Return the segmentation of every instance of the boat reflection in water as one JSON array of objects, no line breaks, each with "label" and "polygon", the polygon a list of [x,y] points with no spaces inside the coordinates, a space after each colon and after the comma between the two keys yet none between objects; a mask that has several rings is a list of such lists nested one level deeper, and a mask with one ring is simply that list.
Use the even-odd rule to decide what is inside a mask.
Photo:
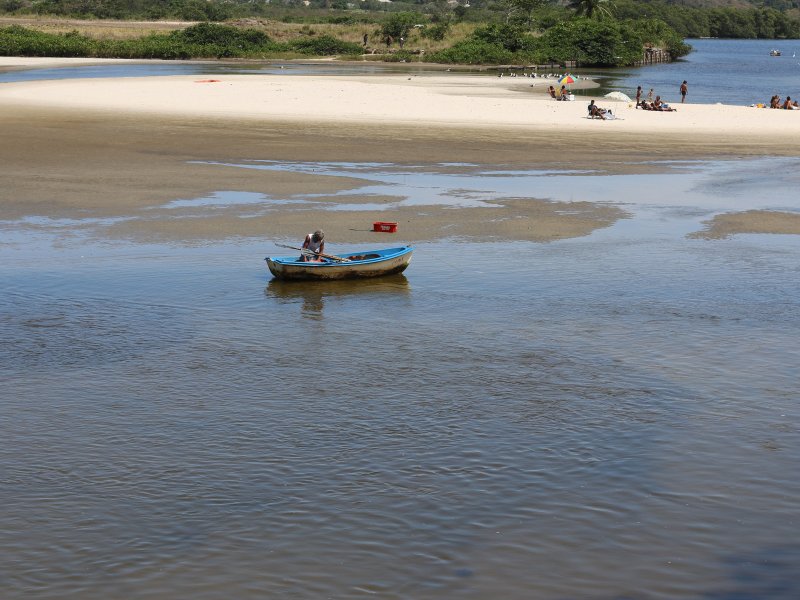
[{"label": "boat reflection in water", "polygon": [[270,280],[265,290],[265,296],[284,304],[302,303],[302,315],[309,318],[320,319],[326,302],[351,298],[356,298],[360,300],[370,300],[374,297],[386,298],[390,296],[401,296],[409,294],[411,290],[409,283],[405,275],[397,274],[383,277],[351,280],[308,281],[289,281],[277,279]]}]

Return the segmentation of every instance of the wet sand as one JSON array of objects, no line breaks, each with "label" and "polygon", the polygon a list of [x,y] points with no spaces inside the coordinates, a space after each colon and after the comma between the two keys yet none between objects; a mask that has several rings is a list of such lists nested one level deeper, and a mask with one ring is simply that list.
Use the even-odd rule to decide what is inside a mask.
[{"label": "wet sand", "polygon": [[[269,87],[264,77],[233,78],[234,91],[182,77],[26,83],[0,85],[0,126],[5,134],[0,156],[3,185],[0,219],[8,221],[28,217],[83,219],[131,217],[135,219],[95,230],[98,235],[174,242],[256,236],[278,236],[296,240],[313,223],[326,222],[326,230],[340,242],[360,242],[375,239],[362,225],[375,220],[399,221],[406,241],[446,237],[500,240],[506,239],[542,241],[583,235],[625,216],[624,211],[604,205],[504,199],[495,208],[451,209],[440,207],[409,207],[378,211],[332,211],[284,205],[259,216],[248,216],[235,210],[209,211],[200,218],[179,219],[158,208],[175,199],[200,198],[221,190],[255,192],[279,198],[353,190],[354,197],[332,197],[321,202],[353,202],[362,180],[303,173],[252,170],[214,165],[257,160],[381,162],[400,164],[467,163],[520,168],[596,169],[612,173],[642,173],[663,169],[651,161],[767,155],[797,155],[800,114],[736,107],[738,124],[698,132],[695,121],[714,113],[714,107],[687,106],[678,113],[652,114],[619,105],[625,121],[600,122],[584,119],[585,102],[556,103],[484,77],[477,93],[463,88],[464,75],[444,85],[440,79],[415,78],[412,94],[424,93],[432,101],[424,106],[364,110],[336,107],[352,100],[351,94],[376,94],[374,105],[394,88],[402,106],[409,87],[393,75],[368,82],[326,77],[325,86],[341,86],[342,93],[312,114],[300,96],[327,89],[318,78],[279,79],[297,94],[261,113],[265,99],[252,93],[251,86]],[[763,215],[744,213],[726,224],[727,235],[742,231],[800,233],[800,224],[790,219],[763,219]],[[496,117],[487,119],[477,110],[470,119],[462,114],[466,102],[479,107],[486,103],[496,106]],[[761,120],[758,132],[741,125],[742,114]],[[542,113],[530,119],[519,113],[521,107]]]},{"label": "wet sand", "polygon": [[691,237],[706,239],[724,239],[736,234],[800,234],[800,214],[779,211],[752,210],[741,212],[720,214],[703,224],[707,225],[705,230],[692,234]]}]

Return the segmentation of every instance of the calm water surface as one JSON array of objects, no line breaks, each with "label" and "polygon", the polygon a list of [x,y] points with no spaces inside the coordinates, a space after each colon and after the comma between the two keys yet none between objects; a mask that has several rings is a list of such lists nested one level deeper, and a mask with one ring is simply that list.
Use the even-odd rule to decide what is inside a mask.
[{"label": "calm water surface", "polygon": [[[578,69],[577,74],[592,77],[601,87],[581,92],[587,95],[601,96],[611,91],[622,91],[633,97],[637,86],[641,84],[646,92],[650,88],[670,102],[680,101],[678,87],[685,78],[689,83],[688,102],[748,105],[768,101],[773,94],[800,99],[800,40],[755,40],[689,39],[694,51],[679,61],[637,68],[605,69]],[[285,62],[248,63],[192,62],[164,62],[117,64],[19,70],[0,72],[0,83],[46,79],[113,77],[136,77],[166,75],[209,75],[222,76],[232,74],[277,75],[283,74],[319,76],[355,73],[370,74],[402,73],[413,72],[421,76],[429,73],[442,74],[441,67],[430,68],[400,64],[352,64]],[[472,72],[496,77],[496,70],[476,70]],[[768,52],[778,48],[783,54],[779,57],[771,57]],[[465,72],[459,69],[454,75]]]},{"label": "calm water surface", "polygon": [[[399,197],[423,187],[456,187],[524,197],[536,190],[547,197],[621,203],[632,217],[585,238],[548,243],[420,243],[406,275],[368,282],[293,284],[270,281],[261,258],[276,249],[264,240],[160,246],[87,239],[73,223],[22,235],[21,223],[0,223],[0,576],[4,598],[475,598],[536,599],[687,598],[795,598],[800,596],[798,382],[800,355],[800,243],[796,236],[745,235],[715,242],[685,238],[716,212],[747,207],[796,209],[797,161],[693,164],[664,175],[611,178],[598,174],[474,170],[456,175],[443,166],[420,172],[388,165],[316,165],[322,172],[361,173],[375,185],[393,186]],[[254,161],[260,168],[305,169],[309,166]],[[402,231],[375,244],[401,243]]]},{"label": "calm water surface", "polygon": [[[772,95],[777,94],[784,98],[788,95],[795,99],[800,98],[800,40],[755,40],[689,39],[694,51],[677,62],[634,68],[588,71],[602,86],[594,92],[600,96],[610,90],[620,90],[634,97],[637,85],[641,85],[646,93],[649,88],[669,101],[680,101],[679,85],[685,79],[689,85],[688,102],[748,105],[761,102],[767,102]],[[768,54],[773,49],[779,49],[783,54],[779,57],[773,57]]]}]

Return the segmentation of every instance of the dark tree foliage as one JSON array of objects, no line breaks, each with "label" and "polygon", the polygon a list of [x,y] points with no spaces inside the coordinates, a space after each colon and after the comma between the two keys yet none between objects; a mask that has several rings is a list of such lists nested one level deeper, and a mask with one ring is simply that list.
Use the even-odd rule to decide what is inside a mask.
[{"label": "dark tree foliage", "polygon": [[[253,16],[266,16],[288,22],[363,22],[374,23],[383,21],[381,16],[415,12],[419,18],[434,17],[444,12],[455,19],[486,23],[511,20],[522,15],[528,29],[535,25],[543,31],[576,14],[595,18],[617,20],[658,18],[685,37],[800,38],[800,0],[469,0],[469,6],[448,7],[443,0],[396,0],[390,4],[371,0],[355,2],[342,0],[312,0],[311,7],[304,7],[300,0],[273,0],[269,2],[246,0],[0,0],[0,14],[39,14],[91,19],[170,19],[219,22],[234,18]],[[509,14],[509,7],[514,8],[514,14]]]},{"label": "dark tree foliage", "polygon": [[664,0],[616,0],[615,16],[620,19],[657,18],[667,23],[681,35],[685,37],[757,38],[763,39],[792,38],[800,38],[800,21],[797,17],[778,10],[797,9],[800,4],[800,0],[779,0],[758,3],[759,7],[747,8],[689,6]]}]

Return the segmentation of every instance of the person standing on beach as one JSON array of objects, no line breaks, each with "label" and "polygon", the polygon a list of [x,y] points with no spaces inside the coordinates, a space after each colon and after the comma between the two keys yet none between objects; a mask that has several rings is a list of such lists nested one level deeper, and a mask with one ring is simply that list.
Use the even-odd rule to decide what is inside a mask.
[{"label": "person standing on beach", "polygon": [[641,86],[637,86],[636,95],[636,108],[640,107],[642,94],[643,93],[642,88]]},{"label": "person standing on beach", "polygon": [[652,102],[654,98],[654,90],[655,89],[651,88],[650,89],[647,96],[647,100],[650,102]]},{"label": "person standing on beach", "polygon": [[681,85],[680,88],[681,99],[681,103],[685,103],[685,98],[688,91],[688,85],[686,80],[684,80]]}]

